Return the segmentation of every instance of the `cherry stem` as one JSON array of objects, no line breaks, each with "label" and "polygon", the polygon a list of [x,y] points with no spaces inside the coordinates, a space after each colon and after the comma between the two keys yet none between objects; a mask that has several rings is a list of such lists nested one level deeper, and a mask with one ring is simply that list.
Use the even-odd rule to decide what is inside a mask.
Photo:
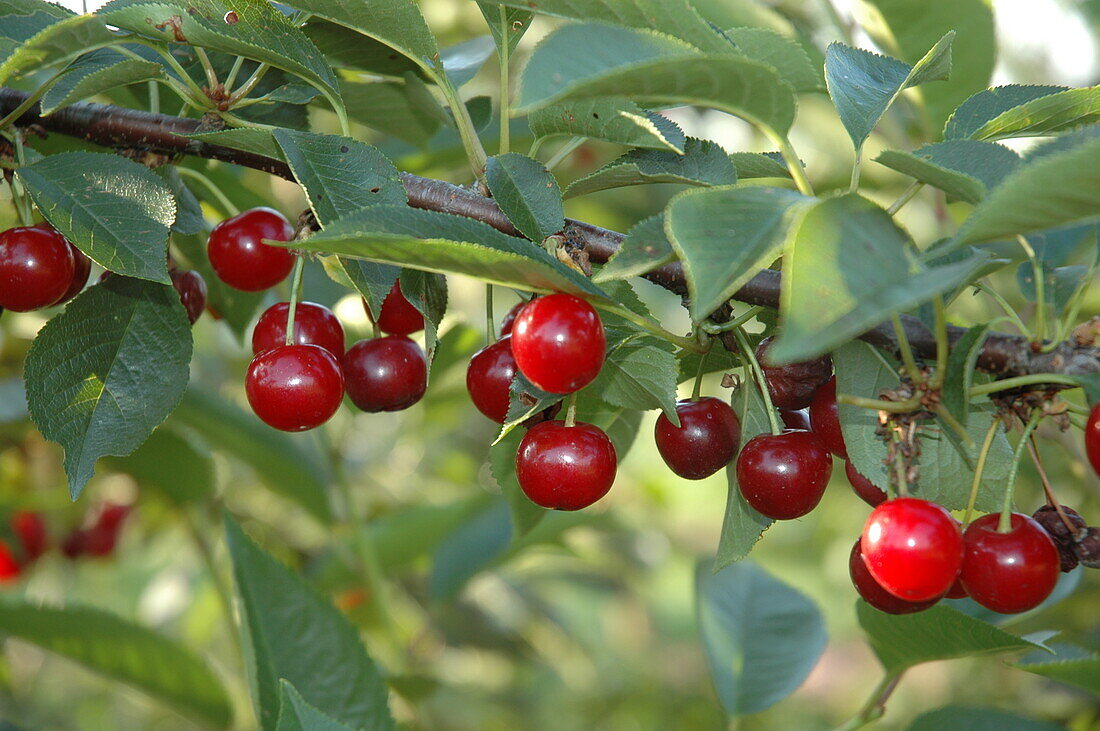
[{"label": "cherry stem", "polygon": [[924,183],[918,181],[914,181],[887,209],[887,213],[892,216],[898,212],[903,207],[923,188]]},{"label": "cherry stem", "polygon": [[963,531],[970,524],[986,460],[993,440],[1000,425],[1001,418],[998,413],[993,418],[979,453],[963,522]]},{"label": "cherry stem", "polygon": [[196,170],[182,166],[176,166],[176,170],[183,176],[199,182],[207,191],[211,193],[226,214],[230,217],[239,215],[240,210],[225,194],[217,185],[204,174]]},{"label": "cherry stem", "polygon": [[1027,256],[1032,267],[1036,300],[1034,342],[1041,343],[1045,340],[1046,328],[1045,273],[1033,247],[1024,235],[1017,235],[1017,240]]},{"label": "cherry stem", "polygon": [[231,93],[233,84],[234,84],[245,60],[243,56],[238,56],[234,62],[227,77],[223,83],[226,92]]},{"label": "cherry stem", "polygon": [[1022,460],[1023,453],[1032,433],[1042,418],[1043,412],[1036,410],[1026,425],[1023,434],[1014,451],[1012,466],[1009,474],[999,521],[997,529],[999,533],[1008,533],[1011,529],[1011,512],[1013,495],[1020,464]]},{"label": "cherry stem", "polygon": [[628,308],[609,302],[592,302],[595,306],[615,314],[637,325],[642,329],[649,333],[674,344],[682,349],[698,353],[704,352],[704,347],[691,338],[677,335],[665,329],[658,324],[634,312]]},{"label": "cherry stem", "polygon": [[764,308],[760,306],[753,306],[743,314],[729,321],[718,323],[708,320],[701,321],[698,326],[702,331],[710,335],[715,335],[730,331],[740,327],[757,315]]},{"label": "cherry stem", "polygon": [[891,319],[899,350],[904,364],[914,385],[919,387],[923,382],[923,376],[917,364],[910,344],[899,316],[895,314]]},{"label": "cherry stem", "polygon": [[486,320],[486,334],[487,342],[491,344],[496,342],[496,332],[494,312],[494,293],[492,284],[486,284],[485,304]]},{"label": "cherry stem", "polygon": [[1009,319],[1026,339],[1030,341],[1033,337],[1031,332],[1018,313],[1005,298],[993,289],[981,283],[974,283],[973,286],[976,291],[982,292],[990,296],[1001,308]]},{"label": "cherry stem", "polygon": [[1030,436],[1027,447],[1030,455],[1040,477],[1048,503],[1057,513],[1070,535],[1076,534],[1077,528],[1068,517],[1056,497],[1042,463],[1035,441],[1034,434]]},{"label": "cherry stem", "polygon": [[587,138],[578,136],[571,139],[560,147],[555,153],[543,166],[548,170],[552,170],[585,142]]},{"label": "cherry stem", "polygon": [[972,398],[978,396],[1031,385],[1038,385],[1061,384],[1073,387],[1080,387],[1080,382],[1075,377],[1054,373],[1042,373],[1003,379],[972,387],[967,394]]},{"label": "cherry stem", "polygon": [[305,260],[303,256],[299,255],[296,258],[292,275],[291,290],[288,310],[285,343],[288,346],[293,344],[295,340],[294,334],[294,330],[296,311],[299,300]]},{"label": "cherry stem", "polygon": [[917,396],[903,401],[889,401],[862,397],[846,394],[838,394],[836,399],[838,403],[872,410],[883,411],[890,413],[908,413],[920,406],[920,400]]},{"label": "cherry stem", "polygon": [[501,40],[497,50],[499,65],[500,91],[500,125],[498,154],[504,154],[510,152],[510,95],[509,64],[510,46],[509,37],[510,29],[507,20],[507,8],[503,5],[498,8]]},{"label": "cherry stem", "polygon": [[934,310],[934,330],[936,346],[936,370],[932,378],[931,388],[939,388],[943,383],[946,375],[949,352],[945,304],[942,296],[938,296],[933,300]]},{"label": "cherry stem", "polygon": [[228,583],[223,578],[215,559],[214,552],[205,534],[198,526],[194,517],[187,507],[182,507],[181,511],[190,538],[209,573],[219,599],[224,615],[229,634],[239,655],[244,657],[239,631],[235,619],[232,591]]},{"label": "cherry stem", "polygon": [[778,414],[773,404],[764,374],[742,327],[733,331],[737,343],[759,389],[766,408],[772,435],[780,435],[783,430]]},{"label": "cherry stem", "polygon": [[571,427],[575,426],[576,420],[576,410],[577,394],[575,392],[569,395],[566,410],[566,414],[564,422],[564,427]]},{"label": "cherry stem", "polygon": [[837,731],[852,731],[870,724],[884,715],[886,703],[895,690],[900,681],[903,671],[886,674],[873,691],[865,704],[856,716],[840,727]]},{"label": "cherry stem", "polygon": [[893,466],[896,485],[895,494],[898,497],[907,497],[909,493],[908,488],[904,456],[899,446],[901,442],[900,427],[895,427],[892,437],[895,443],[895,447],[894,462]]},{"label": "cherry stem", "polygon": [[693,387],[691,401],[696,401],[700,398],[702,381],[705,374],[705,364],[707,356],[710,352],[713,346],[714,341],[712,340],[705,351],[700,355],[700,359]]},{"label": "cherry stem", "polygon": [[935,413],[948,427],[952,429],[968,449],[972,449],[975,446],[972,438],[965,428],[950,412],[942,402],[936,406]]}]

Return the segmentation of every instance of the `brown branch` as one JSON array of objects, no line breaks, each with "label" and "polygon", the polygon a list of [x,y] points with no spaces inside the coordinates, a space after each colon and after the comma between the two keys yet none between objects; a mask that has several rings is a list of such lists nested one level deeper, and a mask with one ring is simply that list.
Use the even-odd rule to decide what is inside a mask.
[{"label": "brown branch", "polygon": [[[200,121],[93,103],[77,103],[43,117],[36,106],[15,123],[76,137],[100,145],[174,155],[188,155],[232,163],[294,180],[288,167],[283,161],[183,137],[199,130]],[[1004,377],[1046,373],[1077,375],[1100,372],[1100,348],[1065,342],[1049,353],[1034,353],[1027,339],[1002,333],[989,334],[977,363],[980,369]],[[446,182],[401,172],[411,207],[446,212],[480,220],[503,232],[519,236],[494,201],[468,189]],[[583,243],[592,262],[604,263],[620,248],[624,234],[567,218],[566,233]],[[765,269],[734,294],[734,299],[748,304],[778,308],[781,273]],[[903,321],[907,337],[918,355],[931,361],[935,356],[936,345],[933,334],[916,318],[905,316]],[[676,262],[646,273],[645,278],[680,296],[687,296],[687,286],[681,266]],[[897,354],[898,344],[891,325],[885,323],[860,335],[860,339]],[[27,93],[0,86],[0,117],[5,116],[27,99]],[[950,327],[949,336],[952,345],[966,332],[964,328]]]}]

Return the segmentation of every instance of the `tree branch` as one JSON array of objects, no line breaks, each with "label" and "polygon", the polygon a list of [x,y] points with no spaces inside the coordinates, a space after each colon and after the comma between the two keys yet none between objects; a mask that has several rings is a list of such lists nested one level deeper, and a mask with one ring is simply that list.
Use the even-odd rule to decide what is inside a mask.
[{"label": "tree branch", "polygon": [[[43,117],[37,105],[16,121],[16,125],[77,137],[98,145],[172,155],[188,155],[236,164],[294,180],[285,162],[184,137],[199,131],[201,121],[93,103],[78,103]],[[1100,373],[1100,348],[1065,342],[1049,353],[1034,353],[1026,338],[1000,333],[989,334],[978,360],[978,367],[1002,378],[1051,372],[1072,375]],[[493,200],[460,186],[403,172],[401,178],[413,207],[456,214],[484,222],[505,233],[520,236]],[[584,245],[592,262],[604,263],[620,248],[624,234],[568,218],[565,233]],[[734,294],[734,299],[748,304],[775,308],[779,307],[780,272],[765,269]],[[929,360],[935,357],[935,337],[917,318],[905,316],[901,319],[908,339],[917,355]],[[645,278],[676,294],[687,296],[687,286],[681,266],[676,262],[646,273]],[[861,339],[891,352],[898,352],[898,344],[892,326],[888,322],[860,335]],[[10,113],[28,98],[28,93],[0,86],[0,118]],[[952,345],[967,331],[963,328],[950,327],[949,338]]]}]

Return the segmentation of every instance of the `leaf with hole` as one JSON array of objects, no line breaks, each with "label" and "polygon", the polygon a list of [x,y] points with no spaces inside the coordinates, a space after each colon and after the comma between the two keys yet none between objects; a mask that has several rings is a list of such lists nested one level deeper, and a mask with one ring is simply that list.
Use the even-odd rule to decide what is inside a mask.
[{"label": "leaf with hole", "polygon": [[504,47],[506,42],[509,51],[514,51],[519,42],[530,26],[533,12],[525,8],[498,6],[490,0],[477,0],[479,8],[492,33],[495,42],[498,49]]}]

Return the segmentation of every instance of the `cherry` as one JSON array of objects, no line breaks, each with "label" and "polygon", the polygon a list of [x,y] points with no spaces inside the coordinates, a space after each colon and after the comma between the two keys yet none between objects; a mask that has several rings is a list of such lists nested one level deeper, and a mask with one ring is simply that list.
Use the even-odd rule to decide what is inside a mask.
[{"label": "cherry", "polygon": [[45,525],[40,514],[30,511],[20,510],[13,513],[10,520],[12,530],[18,538],[28,561],[33,561],[39,558],[46,550],[48,546],[48,538]]},{"label": "cherry", "polygon": [[6,541],[0,540],[0,583],[9,583],[15,581],[22,574],[22,568],[12,553]]},{"label": "cherry", "polygon": [[807,514],[818,504],[829,481],[833,458],[818,438],[811,431],[787,430],[780,434],[761,434],[749,440],[742,448],[736,462],[736,472],[740,491],[748,503],[764,516],[775,519],[794,519]]},{"label": "cherry", "polygon": [[1077,540],[1088,528],[1084,520],[1074,509],[1061,505],[1062,510],[1073,529],[1068,528],[1056,509],[1050,505],[1043,505],[1031,516],[1047,533],[1053,540],[1058,551],[1061,563],[1061,571],[1067,573],[1077,567],[1080,562],[1076,552]]},{"label": "cherry", "polygon": [[851,579],[857,591],[864,600],[874,608],[887,613],[897,615],[915,613],[926,609],[938,603],[939,597],[920,602],[911,602],[899,598],[884,589],[871,574],[867,568],[862,556],[860,539],[857,539],[852,548],[849,559],[849,571]]},{"label": "cherry", "polygon": [[614,481],[617,468],[617,458],[615,448],[605,433],[596,426],[580,422],[571,427],[558,420],[541,423],[531,428],[520,443],[516,457],[516,473],[520,486],[529,499],[542,507],[561,510],[578,510],[593,504],[609,491]]},{"label": "cherry", "polygon": [[887,500],[887,493],[876,485],[870,480],[858,472],[854,466],[850,461],[845,463],[845,473],[850,484],[857,495],[865,502],[871,506],[876,507]]},{"label": "cherry", "polygon": [[427,382],[427,362],[423,351],[418,344],[402,336],[389,336],[359,342],[349,348],[343,360],[343,369],[347,393],[356,406],[367,412],[399,411],[408,408],[418,402],[425,393]]},{"label": "cherry", "polygon": [[863,530],[861,548],[864,560],[873,577],[890,593],[908,601],[925,601],[942,596],[951,588],[959,573],[963,557],[963,541],[957,522],[945,509],[934,503],[916,498],[902,497],[882,503],[872,511]]},{"label": "cherry", "polygon": [[682,400],[677,403],[676,410],[681,426],[676,428],[663,412],[657,419],[654,432],[657,447],[664,461],[674,473],[686,479],[698,480],[713,474],[731,462],[740,443],[741,434],[740,423],[736,415],[726,402],[711,396],[694,400]]},{"label": "cherry", "polygon": [[945,595],[945,598],[954,599],[964,598],[968,596],[968,592],[962,582],[961,575],[954,582],[951,587]]},{"label": "cherry", "polygon": [[58,302],[68,291],[74,280],[75,264],[71,245],[55,230],[36,227],[16,227],[0,232],[0,307],[17,312],[24,312],[50,306]]},{"label": "cherry", "polygon": [[836,396],[836,380],[835,375],[815,392],[809,410],[812,429],[825,444],[828,449],[836,456],[847,460],[848,456],[839,419],[839,414]]},{"label": "cherry", "polygon": [[316,345],[284,345],[264,352],[254,357],[248,369],[246,380],[246,392],[250,405],[259,418],[273,428],[292,432],[308,430],[323,424],[336,412],[342,400],[344,381],[338,361],[330,352]]},{"label": "cherry", "polygon": [[191,270],[181,270],[173,269],[169,273],[173,286],[179,294],[181,303],[187,312],[189,322],[193,325],[202,314],[206,306],[207,290],[205,281],[197,271]]},{"label": "cherry", "polygon": [[[90,275],[92,261],[79,249],[66,239],[68,245],[74,261],[74,273],[68,289],[55,304],[59,305],[67,302],[80,293],[86,284]],[[33,226],[33,227],[64,238],[49,222],[43,221]]]},{"label": "cherry", "polygon": [[507,312],[501,323],[500,330],[500,336],[511,334],[515,320],[519,313],[528,302],[528,300],[520,300]]},{"label": "cherry", "polygon": [[810,414],[808,409],[791,410],[792,409],[778,409],[780,417],[784,425],[789,429],[795,429],[805,431],[811,431],[811,427]]},{"label": "cherry", "polygon": [[516,363],[512,353],[511,336],[506,336],[498,341],[479,350],[471,359],[466,375],[466,385],[472,401],[481,413],[495,422],[503,424],[506,420],[510,399],[510,388],[516,372]]},{"label": "cherry", "polygon": [[801,409],[810,406],[815,392],[828,381],[832,374],[832,360],[827,354],[814,360],[778,366],[770,364],[767,356],[774,338],[768,337],[761,341],[754,354],[760,363],[774,407],[785,409]]},{"label": "cherry", "polygon": [[1035,520],[1025,515],[1013,512],[1010,522],[1010,530],[1004,533],[998,532],[999,514],[988,514],[972,522],[964,533],[965,555],[962,565],[961,580],[972,599],[988,609],[1005,614],[1024,612],[1037,606],[1051,594],[1057,582],[1060,565],[1058,551],[1050,537]]},{"label": "cherry", "polygon": [[1084,436],[1085,449],[1089,460],[1095,472],[1100,476],[1100,403],[1097,403],[1092,409],[1087,420]]},{"label": "cherry", "polygon": [[289,274],[294,264],[294,255],[287,249],[263,244],[262,240],[290,241],[294,235],[294,229],[283,215],[271,208],[253,208],[219,223],[211,232],[207,247],[209,259],[218,277],[230,286],[243,291],[262,291],[279,283]]},{"label": "cherry", "polygon": [[396,281],[383,301],[378,318],[376,323],[381,331],[390,335],[402,335],[406,336],[424,329],[424,319],[422,313],[418,310],[406,299],[401,290],[400,281]]},{"label": "cherry", "polygon": [[538,388],[549,393],[562,394],[575,392],[595,379],[603,365],[606,343],[602,324],[599,316],[589,303],[575,296],[566,294],[552,294],[531,301],[521,310],[515,321],[512,332],[512,347],[518,369]]},{"label": "cherry", "polygon": [[[332,311],[323,305],[304,301],[298,303],[295,313],[294,332],[296,345],[316,345],[330,352],[338,359],[343,357],[345,350],[345,338],[342,326]],[[280,302],[264,310],[252,333],[252,352],[257,354],[285,344],[287,318],[289,309],[289,302]]]},{"label": "cherry", "polygon": [[83,554],[98,557],[108,556],[114,552],[123,522],[132,510],[131,506],[111,503],[106,503],[101,509],[96,521],[92,526],[84,532]]}]

